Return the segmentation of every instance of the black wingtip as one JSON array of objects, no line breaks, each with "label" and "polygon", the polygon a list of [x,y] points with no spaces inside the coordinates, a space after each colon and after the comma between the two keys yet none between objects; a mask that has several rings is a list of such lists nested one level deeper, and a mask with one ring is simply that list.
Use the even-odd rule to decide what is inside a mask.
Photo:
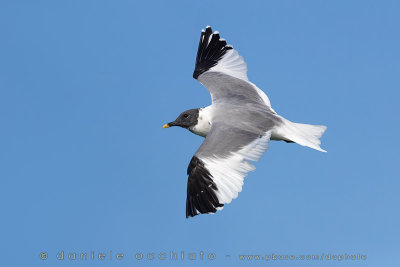
[{"label": "black wingtip", "polygon": [[187,192],[186,209],[186,218],[193,217],[199,214],[210,213],[215,213],[219,207],[223,207],[223,204],[220,203],[216,194],[217,188],[209,171],[205,168],[204,164],[200,159],[195,156],[194,155],[189,164],[187,172],[188,176]]},{"label": "black wingtip", "polygon": [[197,79],[200,75],[216,65],[221,58],[225,55],[228,50],[232,49],[232,46],[228,45],[225,40],[220,38],[219,32],[212,33],[212,28],[209,26],[207,26],[205,31],[202,30],[200,38],[196,60],[195,69],[193,74],[193,78]]}]

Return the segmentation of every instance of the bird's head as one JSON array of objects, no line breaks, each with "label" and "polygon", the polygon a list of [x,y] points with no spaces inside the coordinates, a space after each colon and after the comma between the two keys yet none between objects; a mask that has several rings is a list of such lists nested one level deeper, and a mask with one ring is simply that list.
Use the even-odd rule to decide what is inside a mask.
[{"label": "bird's head", "polygon": [[191,109],[181,113],[176,119],[175,121],[168,123],[163,126],[163,128],[168,128],[174,126],[180,126],[180,127],[188,129],[197,125],[198,121],[199,113],[199,109]]}]

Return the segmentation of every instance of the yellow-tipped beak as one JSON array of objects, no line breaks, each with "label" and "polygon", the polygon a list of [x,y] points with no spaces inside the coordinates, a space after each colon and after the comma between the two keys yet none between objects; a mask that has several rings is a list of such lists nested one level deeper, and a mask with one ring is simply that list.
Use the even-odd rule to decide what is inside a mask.
[{"label": "yellow-tipped beak", "polygon": [[167,124],[166,124],[162,127],[164,128],[168,128],[171,127]]}]

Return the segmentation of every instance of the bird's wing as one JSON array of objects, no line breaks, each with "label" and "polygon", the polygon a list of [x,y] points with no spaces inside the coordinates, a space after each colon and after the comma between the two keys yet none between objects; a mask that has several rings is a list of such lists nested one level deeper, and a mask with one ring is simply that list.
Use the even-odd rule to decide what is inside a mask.
[{"label": "bird's wing", "polygon": [[211,95],[213,103],[222,101],[227,102],[233,98],[237,101],[258,103],[266,106],[273,111],[269,100],[265,93],[252,83],[248,81],[247,72],[247,65],[243,59],[231,45],[227,45],[225,39],[220,38],[219,34],[216,30],[213,34],[211,27],[207,26],[205,31],[202,30],[200,38],[193,77],[205,86]]},{"label": "bird's wing", "polygon": [[247,173],[255,168],[249,161],[258,161],[267,148],[271,134],[270,130],[261,135],[228,125],[222,122],[217,122],[212,125],[211,130],[202,144],[190,161],[187,172],[188,176],[186,210],[186,217],[192,217],[201,213],[214,213],[218,210],[223,208],[224,204],[230,203],[238,194],[242,190],[243,180]]}]

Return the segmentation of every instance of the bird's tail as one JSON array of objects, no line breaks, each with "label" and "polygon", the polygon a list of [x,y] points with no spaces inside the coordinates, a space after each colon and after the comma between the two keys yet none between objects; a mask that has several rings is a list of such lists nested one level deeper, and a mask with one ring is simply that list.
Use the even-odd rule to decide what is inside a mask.
[{"label": "bird's tail", "polygon": [[321,149],[320,145],[321,143],[320,139],[323,134],[328,127],[321,125],[312,125],[308,124],[296,123],[290,121],[283,118],[283,124],[277,129],[275,135],[277,140],[283,140],[300,144],[300,145],[309,147],[317,150],[322,152],[326,152],[325,150]]}]

